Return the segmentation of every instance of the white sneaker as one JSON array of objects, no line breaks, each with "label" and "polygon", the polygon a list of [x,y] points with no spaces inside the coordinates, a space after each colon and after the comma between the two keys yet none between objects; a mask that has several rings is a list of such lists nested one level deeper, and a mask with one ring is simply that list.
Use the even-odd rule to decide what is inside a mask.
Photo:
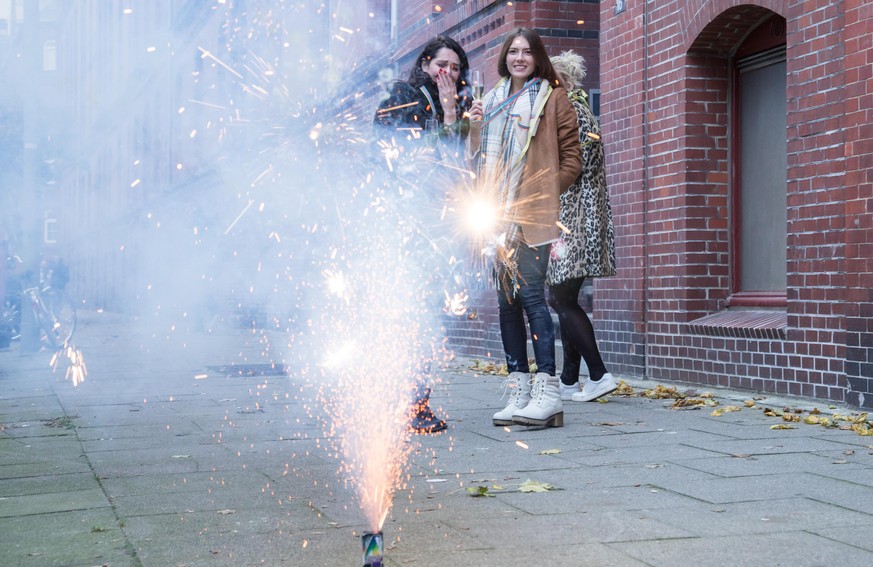
[{"label": "white sneaker", "polygon": [[559,382],[559,386],[560,396],[562,401],[569,401],[572,399],[572,395],[580,392],[580,387],[578,382],[571,385],[566,385],[562,382]]},{"label": "white sneaker", "polygon": [[581,391],[572,395],[572,401],[582,402],[593,401],[610,393],[618,388],[618,383],[610,373],[606,373],[600,380],[596,381],[590,380],[586,381]]}]

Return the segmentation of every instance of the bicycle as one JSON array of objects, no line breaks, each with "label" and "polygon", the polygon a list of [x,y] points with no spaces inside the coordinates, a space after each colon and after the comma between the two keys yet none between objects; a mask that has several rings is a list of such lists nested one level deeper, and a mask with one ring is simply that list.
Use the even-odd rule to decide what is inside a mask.
[{"label": "bicycle", "polygon": [[[21,339],[21,324],[24,300],[29,302],[42,339],[46,341],[50,347],[56,350],[68,344],[74,333],[77,321],[75,308],[72,302],[62,291],[52,289],[50,285],[41,282],[23,287],[19,284],[7,290],[0,313],[0,331],[5,330],[11,341]],[[21,262],[20,258],[14,257],[9,260]]]}]

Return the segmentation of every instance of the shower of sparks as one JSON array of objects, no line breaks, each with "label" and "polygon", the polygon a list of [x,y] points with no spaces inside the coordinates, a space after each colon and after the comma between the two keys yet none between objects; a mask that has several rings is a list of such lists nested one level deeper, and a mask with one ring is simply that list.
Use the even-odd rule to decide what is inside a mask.
[{"label": "shower of sparks", "polygon": [[455,316],[462,316],[466,314],[467,310],[467,302],[470,298],[466,292],[458,292],[451,295],[446,290],[445,295],[445,302],[444,311]]},{"label": "shower of sparks", "polygon": [[464,227],[469,234],[476,238],[481,238],[482,236],[493,235],[497,229],[500,218],[500,213],[496,204],[493,200],[483,195],[470,195],[468,201],[460,203],[461,209],[461,216]]},{"label": "shower of sparks", "polygon": [[81,350],[71,345],[67,345],[57,350],[52,357],[50,363],[53,373],[57,370],[61,358],[65,359],[66,363],[65,380],[71,381],[74,387],[84,382],[88,372]]},{"label": "shower of sparks", "polygon": [[[194,312],[177,294],[188,293],[209,307],[221,302],[233,306],[235,317],[258,333],[265,326],[285,333],[284,352],[274,343],[264,347],[265,355],[291,361],[286,384],[299,389],[311,415],[324,429],[320,447],[338,460],[338,477],[354,494],[371,530],[379,530],[392,509],[395,493],[407,486],[409,454],[418,446],[409,429],[410,409],[418,383],[432,379],[425,368],[448,360],[440,328],[444,316],[467,314],[466,269],[475,270],[470,261],[455,261],[456,241],[444,196],[460,177],[473,184],[475,174],[436,157],[418,128],[378,137],[372,130],[372,93],[345,68],[360,63],[358,26],[336,25],[329,49],[309,47],[311,3],[265,3],[228,3],[222,33],[226,43],[199,47],[198,65],[183,74],[194,87],[173,106],[181,139],[192,154],[172,163],[185,163],[184,173],[200,172],[205,161],[211,174],[201,185],[177,191],[185,231],[176,231],[166,212],[155,259],[172,279],[145,270],[156,318],[174,310],[186,319]],[[209,312],[204,326],[211,330],[227,314]],[[244,311],[264,304],[264,322]],[[193,259],[185,254],[183,239],[198,252]],[[74,358],[84,379],[84,363],[79,352]],[[181,323],[161,327],[180,334]],[[347,48],[348,63],[337,55]],[[143,188],[154,185],[143,174]]]},{"label": "shower of sparks", "polygon": [[326,279],[327,288],[330,293],[342,298],[345,298],[348,287],[345,276],[342,272],[325,271],[324,275]]}]

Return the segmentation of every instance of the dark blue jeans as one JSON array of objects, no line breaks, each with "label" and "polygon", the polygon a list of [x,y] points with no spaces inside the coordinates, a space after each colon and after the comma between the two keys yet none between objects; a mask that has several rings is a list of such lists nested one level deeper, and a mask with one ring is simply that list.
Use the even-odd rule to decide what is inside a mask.
[{"label": "dark blue jeans", "polygon": [[521,243],[516,254],[518,265],[518,288],[510,289],[512,284],[504,274],[499,274],[498,304],[501,335],[509,372],[530,372],[527,354],[527,334],[524,317],[526,314],[532,337],[533,348],[538,371],[554,376],[556,372],[554,327],[545,296],[545,280],[549,257],[550,244],[534,248]]}]

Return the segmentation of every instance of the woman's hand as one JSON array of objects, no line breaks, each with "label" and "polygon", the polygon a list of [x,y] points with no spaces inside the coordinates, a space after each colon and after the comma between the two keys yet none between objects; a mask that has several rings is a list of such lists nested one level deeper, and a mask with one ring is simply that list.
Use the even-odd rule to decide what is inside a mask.
[{"label": "woman's hand", "polygon": [[447,71],[440,69],[436,79],[440,101],[443,111],[445,125],[452,125],[457,119],[457,89],[456,84]]},{"label": "woman's hand", "polygon": [[484,116],[484,109],[482,100],[474,100],[470,108],[469,113],[471,121],[481,121]]}]

